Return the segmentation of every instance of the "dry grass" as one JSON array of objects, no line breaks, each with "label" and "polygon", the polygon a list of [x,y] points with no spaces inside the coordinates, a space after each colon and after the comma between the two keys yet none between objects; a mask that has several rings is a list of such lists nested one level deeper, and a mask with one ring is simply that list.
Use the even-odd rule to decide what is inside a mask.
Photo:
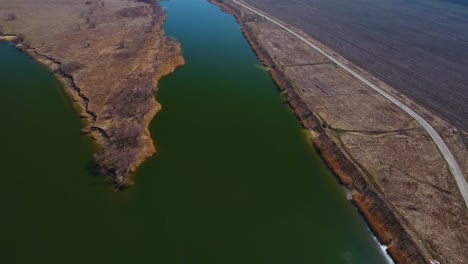
[{"label": "dry grass", "polygon": [[[407,94],[414,100],[447,119],[454,125],[468,131],[468,125],[468,45],[468,10],[466,6],[449,4],[439,0],[416,0],[412,1],[400,0],[370,0],[337,0],[331,1],[309,0],[290,1],[276,0],[246,0],[244,1],[270,13],[307,33],[394,88]],[[445,0],[450,2],[467,3],[467,0]]]},{"label": "dry grass", "polygon": [[[414,236],[414,243],[419,245],[441,263],[468,263],[468,252],[464,249],[468,248],[468,216],[461,196],[443,158],[427,135],[411,117],[378,94],[285,31],[264,19],[251,19],[252,13],[236,5],[229,5],[234,9],[242,11],[246,19],[240,18],[244,30],[256,38],[255,45],[261,46],[274,61],[275,69],[280,68],[312,113],[317,114],[327,126],[326,133],[333,136],[343,150],[365,176],[369,185],[387,201]],[[452,125],[418,105],[377,78],[354,65],[317,41],[301,33],[314,43],[325,49],[341,61],[359,72],[384,89],[394,94],[421,114],[439,131],[458,159],[463,168],[467,172],[467,151],[463,143],[463,138]],[[351,187],[359,191],[366,190],[365,194],[374,193],[362,186],[362,182],[356,185],[354,176],[356,171],[341,157],[336,165],[329,157],[337,154],[325,152],[327,161]],[[410,242],[406,237],[398,248],[405,248]],[[392,247],[393,255],[405,258]],[[381,219],[386,219],[380,210],[377,216]],[[346,168],[341,168],[341,164],[347,163]],[[320,145],[320,137],[315,144]],[[374,209],[378,207],[372,202]]]},{"label": "dry grass", "polygon": [[80,95],[74,98],[81,98],[85,110],[90,121],[87,129],[102,147],[102,152],[95,156],[101,171],[113,175],[116,184],[120,185],[128,183],[126,176],[135,170],[140,163],[154,153],[155,149],[147,128],[150,121],[159,109],[153,95],[158,79],[174,70],[176,66],[183,64],[180,47],[175,41],[166,37],[162,29],[165,14],[157,1],[109,0],[91,0],[87,1],[77,0],[64,1],[46,0],[42,1],[26,0],[11,1],[7,0],[0,0],[0,16],[7,14],[16,14],[16,20],[0,21],[5,33],[21,34],[24,38],[25,48],[32,47],[34,52],[28,51],[42,61],[52,61],[59,65],[58,73],[72,80],[71,84]]}]

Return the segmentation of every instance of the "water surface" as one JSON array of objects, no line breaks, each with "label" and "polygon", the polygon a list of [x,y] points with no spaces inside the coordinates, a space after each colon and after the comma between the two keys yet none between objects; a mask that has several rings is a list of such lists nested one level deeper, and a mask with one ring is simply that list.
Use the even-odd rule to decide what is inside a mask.
[{"label": "water surface", "polygon": [[135,187],[122,192],[115,192],[103,179],[90,175],[91,145],[80,133],[79,120],[61,86],[44,67],[35,63],[7,43],[0,44],[0,108],[3,119],[0,130],[1,158],[3,186],[0,196],[2,234],[0,238],[0,263],[192,263],[208,264],[309,263],[385,263],[385,258],[355,208],[346,200],[345,193],[317,155],[303,130],[245,40],[235,19],[203,0],[177,0],[163,3],[168,13],[165,30],[182,43],[187,64],[162,80],[156,98],[164,106],[150,126],[158,150],[157,155],[146,162],[137,173]]}]

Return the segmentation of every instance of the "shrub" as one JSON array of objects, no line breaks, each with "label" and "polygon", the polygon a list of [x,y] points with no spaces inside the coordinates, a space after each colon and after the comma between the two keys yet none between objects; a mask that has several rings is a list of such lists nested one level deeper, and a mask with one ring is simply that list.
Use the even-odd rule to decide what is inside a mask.
[{"label": "shrub", "polygon": [[8,14],[5,20],[6,21],[12,21],[16,20],[16,15],[14,14],[10,14],[12,13]]},{"label": "shrub", "polygon": [[124,40],[120,40],[117,45],[117,49],[122,49],[126,48],[126,45]]},{"label": "shrub", "polygon": [[70,76],[76,71],[84,67],[84,65],[78,62],[74,61],[73,62],[67,63],[60,66],[60,70],[65,74]]},{"label": "shrub", "polygon": [[146,9],[144,6],[141,6],[137,7],[132,7],[124,8],[118,11],[117,10],[117,15],[121,16],[122,17],[135,18],[143,16],[147,15],[146,14]]}]

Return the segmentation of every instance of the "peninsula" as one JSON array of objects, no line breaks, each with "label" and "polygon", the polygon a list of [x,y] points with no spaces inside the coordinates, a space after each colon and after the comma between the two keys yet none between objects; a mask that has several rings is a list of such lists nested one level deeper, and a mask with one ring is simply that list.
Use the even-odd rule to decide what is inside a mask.
[{"label": "peninsula", "polygon": [[98,173],[112,177],[114,184],[120,188],[131,184],[130,174],[146,159],[155,153],[155,148],[148,130],[149,123],[161,108],[153,96],[159,79],[163,76],[172,72],[176,67],[184,64],[180,45],[173,39],[166,36],[162,28],[165,17],[165,13],[157,0],[125,0],[121,1],[107,0],[81,0],[59,1],[47,0],[43,1],[25,0],[12,1],[0,0],[0,33],[3,39],[16,42],[17,46],[36,60],[48,66],[65,84],[74,101],[79,106],[80,117],[88,121],[82,132],[90,134],[98,146],[95,156]]}]

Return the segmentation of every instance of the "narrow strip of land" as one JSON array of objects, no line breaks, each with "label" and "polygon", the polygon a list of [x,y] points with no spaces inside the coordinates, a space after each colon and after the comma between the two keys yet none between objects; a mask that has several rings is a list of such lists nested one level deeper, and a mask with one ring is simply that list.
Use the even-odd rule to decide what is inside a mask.
[{"label": "narrow strip of land", "polygon": [[460,168],[455,158],[441,137],[433,127],[423,118],[417,113],[402,102],[387,92],[383,90],[352,69],[347,66],[312,43],[302,36],[282,24],[276,20],[250,7],[245,4],[235,0],[231,1],[251,11],[252,12],[262,16],[269,21],[275,24],[296,37],[312,48],[326,57],[331,61],[371,88],[403,110],[417,121],[427,132],[434,142],[446,161],[461,193],[467,207],[468,207],[468,185]]}]

